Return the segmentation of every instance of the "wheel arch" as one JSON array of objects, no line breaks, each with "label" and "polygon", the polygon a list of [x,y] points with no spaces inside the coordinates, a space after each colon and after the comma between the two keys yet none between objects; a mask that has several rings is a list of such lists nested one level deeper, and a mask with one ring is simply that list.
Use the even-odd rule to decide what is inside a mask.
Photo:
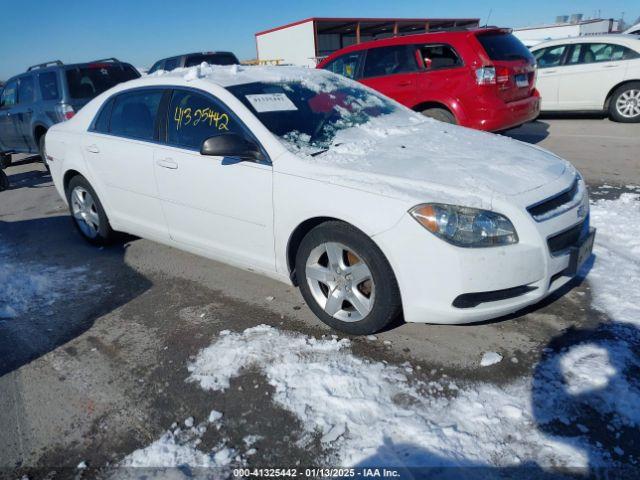
[{"label": "wheel arch", "polygon": [[295,264],[297,252],[304,237],[314,228],[324,223],[331,222],[340,222],[356,230],[370,239],[376,246],[393,271],[393,266],[389,258],[379,243],[374,238],[352,222],[333,216],[316,216],[303,221],[293,230],[289,237],[286,247],[286,260],[289,277],[294,286],[298,286],[298,282],[296,277]]},{"label": "wheel arch", "polygon": [[40,123],[36,123],[33,128],[33,138],[36,145],[37,146],[39,146],[39,141],[42,136],[48,131],[48,129],[44,124]]},{"label": "wheel arch", "polygon": [[73,169],[69,169],[64,173],[63,178],[63,187],[65,195],[67,194],[68,186],[72,178],[76,177],[77,176],[84,176],[78,171]]},{"label": "wheel arch", "polygon": [[610,89],[605,99],[603,110],[608,112],[610,105],[611,100],[613,95],[617,89],[627,84],[632,83],[640,83],[640,78],[636,79],[630,79],[624,80],[620,82]]}]

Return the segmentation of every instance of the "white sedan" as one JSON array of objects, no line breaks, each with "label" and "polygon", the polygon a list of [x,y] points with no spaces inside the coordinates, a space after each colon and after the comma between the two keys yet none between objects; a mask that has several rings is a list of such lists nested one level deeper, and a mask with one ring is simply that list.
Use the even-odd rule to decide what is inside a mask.
[{"label": "white sedan", "polygon": [[599,35],[562,39],[541,43],[532,48],[538,67],[538,76],[536,86],[540,93],[542,100],[541,111],[563,111],[606,112],[612,120],[623,122],[640,122],[640,38],[634,35]]},{"label": "white sedan", "polygon": [[590,254],[594,235],[589,225],[585,183],[571,164],[544,150],[506,138],[437,122],[415,113],[357,83],[322,70],[281,67],[215,67],[203,66],[153,75],[117,86],[88,103],[72,120],[51,128],[46,137],[47,158],[56,188],[67,203],[78,231],[92,243],[102,244],[112,239],[114,231],[125,231],[299,286],[308,305],[324,323],[355,335],[379,331],[402,315],[407,322],[468,323],[505,315],[541,300],[571,279]]}]

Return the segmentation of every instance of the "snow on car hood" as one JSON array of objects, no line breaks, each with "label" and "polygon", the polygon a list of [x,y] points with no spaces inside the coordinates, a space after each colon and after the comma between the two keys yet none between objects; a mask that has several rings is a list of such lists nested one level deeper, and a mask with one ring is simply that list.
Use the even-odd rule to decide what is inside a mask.
[{"label": "snow on car hood", "polygon": [[315,165],[314,174],[330,182],[396,197],[407,198],[433,190],[442,192],[461,193],[469,197],[491,198],[494,194],[515,195],[546,185],[559,177],[569,168],[573,168],[568,162],[545,150],[502,136],[473,130],[399,112],[370,120],[365,124],[339,131],[327,151],[319,153],[289,141],[287,147],[305,160],[305,166]]}]

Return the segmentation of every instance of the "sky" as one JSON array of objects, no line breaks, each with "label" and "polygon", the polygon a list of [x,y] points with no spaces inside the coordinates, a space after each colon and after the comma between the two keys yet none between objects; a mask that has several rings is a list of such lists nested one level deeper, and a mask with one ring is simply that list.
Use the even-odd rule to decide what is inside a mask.
[{"label": "sky", "polygon": [[231,50],[241,59],[256,58],[254,33],[311,16],[348,17],[476,17],[485,23],[490,12],[489,24],[510,27],[526,26],[553,22],[557,15],[582,13],[587,17],[597,16],[619,18],[624,11],[628,24],[640,16],[640,3],[636,0],[610,0],[606,2],[593,0],[575,1],[544,0],[515,2],[511,0],[466,0],[443,2],[427,2],[423,0],[295,0],[285,1],[235,0],[220,1],[190,0],[183,1],[121,0],[0,0],[2,23],[0,30],[0,81],[24,71],[30,65],[56,59],[69,63],[114,56],[137,67],[150,67],[157,59],[181,53],[210,50]]}]

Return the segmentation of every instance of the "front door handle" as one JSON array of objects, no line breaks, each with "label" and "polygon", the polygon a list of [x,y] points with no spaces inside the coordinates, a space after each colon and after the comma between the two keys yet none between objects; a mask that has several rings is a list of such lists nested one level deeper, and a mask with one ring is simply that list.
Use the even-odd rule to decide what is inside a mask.
[{"label": "front door handle", "polygon": [[175,161],[169,158],[164,158],[166,159],[160,159],[156,161],[156,164],[160,167],[170,169],[177,169],[179,164]]},{"label": "front door handle", "polygon": [[543,70],[539,73],[546,74],[551,74],[556,73],[556,70]]},{"label": "front door handle", "polygon": [[618,64],[608,64],[603,66],[605,68],[615,68],[619,66]]},{"label": "front door handle", "polygon": [[94,144],[86,147],[86,150],[91,153],[99,153],[100,151],[98,147]]},{"label": "front door handle", "polygon": [[413,83],[410,81],[402,81],[397,84],[397,85],[402,87],[405,86],[409,86]]}]

